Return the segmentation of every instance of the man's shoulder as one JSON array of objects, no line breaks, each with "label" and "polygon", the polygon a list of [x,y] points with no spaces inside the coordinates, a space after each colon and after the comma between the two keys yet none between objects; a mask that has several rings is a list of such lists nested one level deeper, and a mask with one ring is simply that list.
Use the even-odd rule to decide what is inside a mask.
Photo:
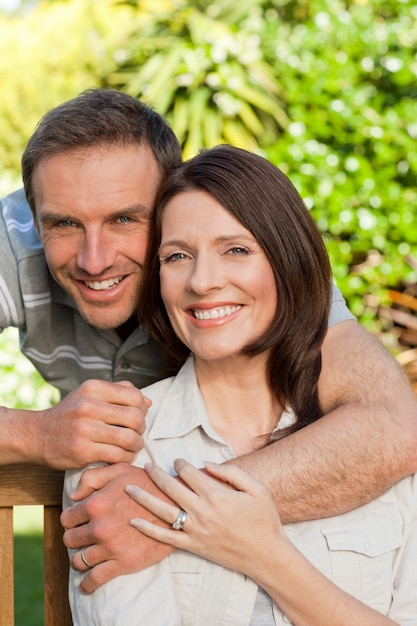
[{"label": "man's shoulder", "polygon": [[22,188],[0,199],[2,222],[2,227],[7,235],[10,246],[16,258],[19,259],[28,256],[43,254],[42,244],[35,227],[31,210],[27,202],[25,194]]},{"label": "man's shoulder", "polygon": [[26,215],[26,217],[32,216],[31,210],[27,202],[25,193],[23,187],[17,190],[0,199],[1,205],[9,211],[19,214]]}]

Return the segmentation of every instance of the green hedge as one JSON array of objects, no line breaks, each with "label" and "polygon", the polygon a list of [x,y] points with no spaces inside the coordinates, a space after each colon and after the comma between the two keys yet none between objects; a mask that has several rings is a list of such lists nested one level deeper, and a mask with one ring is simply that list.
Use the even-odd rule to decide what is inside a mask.
[{"label": "green hedge", "polygon": [[285,91],[291,124],[287,133],[274,145],[267,148],[267,157],[283,168],[297,186],[308,204],[326,239],[335,276],[354,313],[376,331],[382,327],[375,316],[377,305],[386,302],[386,287],[416,282],[416,276],[406,261],[407,254],[417,255],[417,221],[415,217],[417,194],[417,6],[412,2],[390,2],[374,1],[344,3],[331,0],[307,2],[309,10],[295,21],[287,14],[287,23],[278,22],[270,12],[265,43]]}]

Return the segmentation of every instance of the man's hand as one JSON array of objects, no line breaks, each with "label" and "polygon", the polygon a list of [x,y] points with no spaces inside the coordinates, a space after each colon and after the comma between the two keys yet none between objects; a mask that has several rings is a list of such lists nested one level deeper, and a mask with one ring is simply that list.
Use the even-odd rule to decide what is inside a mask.
[{"label": "man's hand", "polygon": [[112,463],[133,461],[136,452],[143,447],[142,435],[145,428],[144,418],[150,403],[130,382],[113,383],[96,380],[88,380],[72,392],[53,408],[43,411],[26,411],[8,410],[1,422],[1,435],[2,463],[25,462],[32,462],[53,467],[57,469],[76,469],[95,462]]},{"label": "man's hand", "polygon": [[118,576],[142,570],[160,561],[174,551],[171,547],[139,534],[130,524],[132,517],[141,517],[161,525],[167,525],[133,501],[125,492],[126,484],[134,484],[154,494],[168,502],[173,502],[155,486],[144,470],[127,464],[115,465],[86,470],[76,491],[70,496],[75,500],[84,499],[62,513],[61,522],[65,529],[64,542],[68,548],[78,550],[71,559],[71,565],[75,570],[84,571],[88,569],[81,558],[81,548],[85,547],[85,558],[92,567],[85,576],[80,587],[81,591],[88,594],[93,592],[101,585]]}]

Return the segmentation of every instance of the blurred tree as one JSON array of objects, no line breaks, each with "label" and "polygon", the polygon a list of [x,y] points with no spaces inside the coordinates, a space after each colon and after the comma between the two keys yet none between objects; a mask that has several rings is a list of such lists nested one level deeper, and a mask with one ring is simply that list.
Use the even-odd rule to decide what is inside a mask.
[{"label": "blurred tree", "polygon": [[270,64],[265,61],[261,38],[265,27],[261,0],[196,0],[192,2],[184,0],[158,0],[148,2],[135,1],[126,3],[138,9],[132,27],[116,57],[117,68],[105,78],[108,85],[124,90],[133,95],[151,102],[170,121],[182,144],[185,158],[193,155],[200,148],[227,142],[256,151],[261,143],[274,141],[288,125],[284,92]]},{"label": "blurred tree", "polygon": [[65,2],[42,2],[35,10],[11,17],[0,16],[0,86],[2,95],[0,105],[0,172],[3,182],[2,192],[6,192],[5,185],[17,187],[20,170],[20,159],[27,140],[41,116],[49,109],[77,94],[85,88],[99,85],[100,79],[109,70],[116,39],[130,25],[131,10],[109,0],[73,0]]},{"label": "blurred tree", "polygon": [[417,254],[417,222],[414,215],[417,198],[417,6],[413,1],[373,0],[368,1],[312,0],[308,2],[282,2],[277,10],[269,12],[264,40],[265,58],[275,69],[285,90],[288,114],[291,120],[288,130],[276,144],[267,147],[268,158],[284,169],[301,192],[325,236],[336,279],[354,313],[372,330],[397,350],[396,338],[384,332],[387,328],[384,316],[379,314],[380,307],[389,304],[388,286],[404,289],[417,281],[416,267],[407,264],[407,256]]}]

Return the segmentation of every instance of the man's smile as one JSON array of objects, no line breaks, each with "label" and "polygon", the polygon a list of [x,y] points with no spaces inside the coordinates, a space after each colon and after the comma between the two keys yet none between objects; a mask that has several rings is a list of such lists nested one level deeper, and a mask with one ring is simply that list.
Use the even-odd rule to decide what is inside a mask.
[{"label": "man's smile", "polygon": [[119,276],[121,277],[117,277],[100,281],[84,281],[85,284],[90,288],[96,291],[104,290],[108,290],[121,282],[124,278],[124,276]]}]

